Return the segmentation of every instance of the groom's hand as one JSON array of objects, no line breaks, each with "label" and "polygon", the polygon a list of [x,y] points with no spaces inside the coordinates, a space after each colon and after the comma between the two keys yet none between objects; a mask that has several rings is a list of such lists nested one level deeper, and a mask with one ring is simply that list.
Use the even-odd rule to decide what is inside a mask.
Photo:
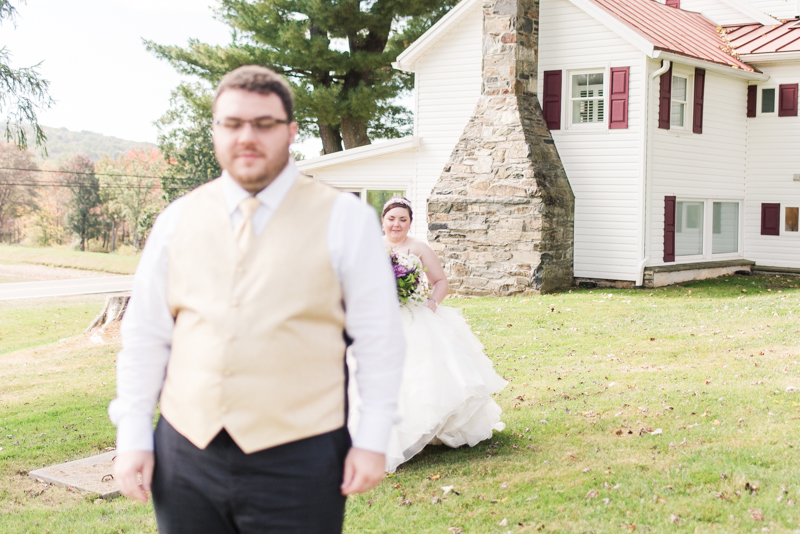
[{"label": "groom's hand", "polygon": [[[155,461],[153,451],[125,451],[119,453],[114,460],[114,474],[118,489],[125,496],[146,503],[148,499],[146,492],[150,492]],[[141,486],[139,482],[138,474],[141,474]]]},{"label": "groom's hand", "polygon": [[384,454],[379,453],[356,448],[351,448],[346,457],[345,461],[343,482],[341,486],[341,493],[346,496],[367,491],[375,487],[380,483],[384,476],[386,459]]}]

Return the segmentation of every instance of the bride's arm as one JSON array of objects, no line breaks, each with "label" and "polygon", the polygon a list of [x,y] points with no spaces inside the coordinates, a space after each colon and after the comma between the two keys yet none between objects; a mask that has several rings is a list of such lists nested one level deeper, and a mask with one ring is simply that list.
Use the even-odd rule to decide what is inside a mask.
[{"label": "bride's arm", "polygon": [[434,312],[438,305],[444,300],[447,295],[449,287],[445,273],[437,255],[427,244],[419,243],[421,251],[419,256],[424,268],[426,269],[426,276],[432,288],[431,294],[428,301],[428,305]]}]

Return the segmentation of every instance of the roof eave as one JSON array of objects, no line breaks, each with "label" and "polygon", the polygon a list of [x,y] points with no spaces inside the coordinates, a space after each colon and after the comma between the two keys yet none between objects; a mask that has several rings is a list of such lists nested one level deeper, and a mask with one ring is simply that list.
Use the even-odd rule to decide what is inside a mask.
[{"label": "roof eave", "polygon": [[750,63],[766,63],[789,62],[800,60],[800,51],[791,51],[789,52],[759,53],[749,54],[743,54],[740,56],[741,60]]},{"label": "roof eave", "polygon": [[417,60],[445,34],[454,26],[477,5],[481,5],[481,0],[462,0],[426,32],[400,54],[392,65],[394,69],[410,72],[414,72],[414,66]]},{"label": "roof eave", "polygon": [[420,138],[415,136],[414,135],[359,147],[324,155],[307,160],[302,160],[297,162],[298,169],[305,172],[327,167],[349,163],[354,161],[376,157],[398,152],[414,149],[419,146]]},{"label": "roof eave", "polygon": [[739,68],[735,68],[731,66],[700,59],[672,52],[657,49],[651,57],[654,59],[666,59],[677,63],[701,68],[721,74],[750,81],[767,81],[770,76],[760,72],[750,71]]}]

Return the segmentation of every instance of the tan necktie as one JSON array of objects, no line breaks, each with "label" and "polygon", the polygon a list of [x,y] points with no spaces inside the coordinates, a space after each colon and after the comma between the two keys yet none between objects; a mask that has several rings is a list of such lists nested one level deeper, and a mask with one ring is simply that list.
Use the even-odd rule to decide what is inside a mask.
[{"label": "tan necktie", "polygon": [[243,216],[243,220],[236,234],[236,239],[239,249],[243,254],[247,251],[254,241],[255,237],[252,221],[252,216],[261,204],[259,200],[255,197],[251,196],[241,202],[238,207]]}]

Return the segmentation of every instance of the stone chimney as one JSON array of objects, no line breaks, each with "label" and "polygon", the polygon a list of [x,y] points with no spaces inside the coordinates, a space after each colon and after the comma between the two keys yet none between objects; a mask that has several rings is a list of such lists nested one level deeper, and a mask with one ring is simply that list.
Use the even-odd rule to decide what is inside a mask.
[{"label": "stone chimney", "polygon": [[574,197],[560,159],[544,119],[537,96],[538,28],[539,0],[483,0],[483,76],[482,95],[471,118],[428,199],[428,240],[443,262],[452,292],[463,295],[509,295],[548,292],[571,285],[573,274],[573,243]]}]

